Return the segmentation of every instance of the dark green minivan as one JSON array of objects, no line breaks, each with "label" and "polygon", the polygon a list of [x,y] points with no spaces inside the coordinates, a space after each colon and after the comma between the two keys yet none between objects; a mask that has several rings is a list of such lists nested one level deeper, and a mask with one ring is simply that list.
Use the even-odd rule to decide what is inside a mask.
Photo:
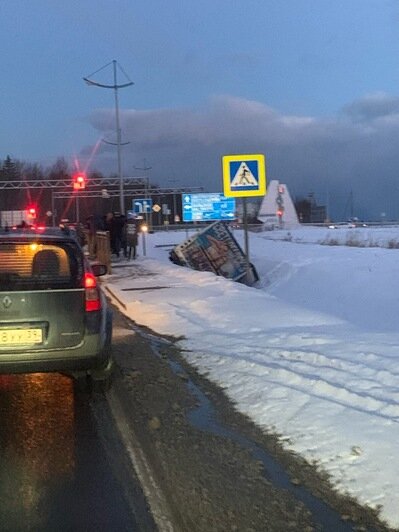
[{"label": "dark green minivan", "polygon": [[51,372],[62,372],[72,375],[82,387],[89,388],[93,386],[105,389],[109,386],[112,372],[111,340],[112,334],[112,311],[108,308],[106,299],[97,281],[97,277],[106,273],[106,266],[99,264],[89,264],[73,232],[68,229],[56,228],[29,228],[0,229],[0,373]]}]

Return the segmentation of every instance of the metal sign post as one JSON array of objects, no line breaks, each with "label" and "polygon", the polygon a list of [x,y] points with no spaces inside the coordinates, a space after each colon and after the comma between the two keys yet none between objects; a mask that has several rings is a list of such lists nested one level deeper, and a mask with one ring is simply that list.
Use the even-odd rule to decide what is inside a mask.
[{"label": "metal sign post", "polygon": [[249,248],[248,227],[247,205],[247,199],[245,196],[243,199],[243,213],[244,235],[244,251],[246,259],[246,268],[247,274],[249,274],[250,268],[250,255]]},{"label": "metal sign post", "polygon": [[142,238],[143,254],[144,258],[146,255],[146,236],[147,228],[142,227]]},{"label": "metal sign post", "polygon": [[224,195],[227,197],[241,197],[243,200],[243,218],[246,264],[247,274],[249,275],[251,267],[250,262],[249,245],[248,228],[247,197],[262,196],[266,195],[266,175],[265,158],[263,154],[250,154],[248,155],[227,155],[222,157],[223,180],[224,188]]}]

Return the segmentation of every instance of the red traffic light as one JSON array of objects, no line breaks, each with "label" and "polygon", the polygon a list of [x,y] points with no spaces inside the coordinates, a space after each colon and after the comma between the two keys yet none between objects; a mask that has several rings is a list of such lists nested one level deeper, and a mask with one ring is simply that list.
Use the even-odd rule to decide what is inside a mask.
[{"label": "red traffic light", "polygon": [[86,175],[84,172],[80,172],[73,175],[73,186],[74,190],[80,190],[85,189],[86,183]]},{"label": "red traffic light", "polygon": [[35,219],[37,214],[36,211],[36,207],[32,206],[31,206],[26,209],[27,214],[27,217],[31,219]]}]

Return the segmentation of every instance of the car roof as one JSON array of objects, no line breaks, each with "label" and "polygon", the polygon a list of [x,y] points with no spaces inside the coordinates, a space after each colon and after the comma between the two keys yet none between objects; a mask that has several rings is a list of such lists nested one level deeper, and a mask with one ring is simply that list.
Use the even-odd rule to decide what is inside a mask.
[{"label": "car roof", "polygon": [[17,239],[30,240],[45,239],[51,241],[57,241],[62,240],[76,243],[76,232],[66,227],[46,227],[40,226],[36,227],[32,226],[21,228],[22,227],[0,228],[0,241],[9,241]]}]

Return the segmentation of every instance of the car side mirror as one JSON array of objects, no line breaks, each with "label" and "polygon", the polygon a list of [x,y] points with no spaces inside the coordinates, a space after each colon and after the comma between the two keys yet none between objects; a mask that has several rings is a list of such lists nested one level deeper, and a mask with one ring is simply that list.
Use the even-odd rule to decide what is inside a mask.
[{"label": "car side mirror", "polygon": [[91,264],[91,266],[94,276],[98,277],[107,274],[108,269],[106,265],[99,263],[93,263],[95,264]]}]

